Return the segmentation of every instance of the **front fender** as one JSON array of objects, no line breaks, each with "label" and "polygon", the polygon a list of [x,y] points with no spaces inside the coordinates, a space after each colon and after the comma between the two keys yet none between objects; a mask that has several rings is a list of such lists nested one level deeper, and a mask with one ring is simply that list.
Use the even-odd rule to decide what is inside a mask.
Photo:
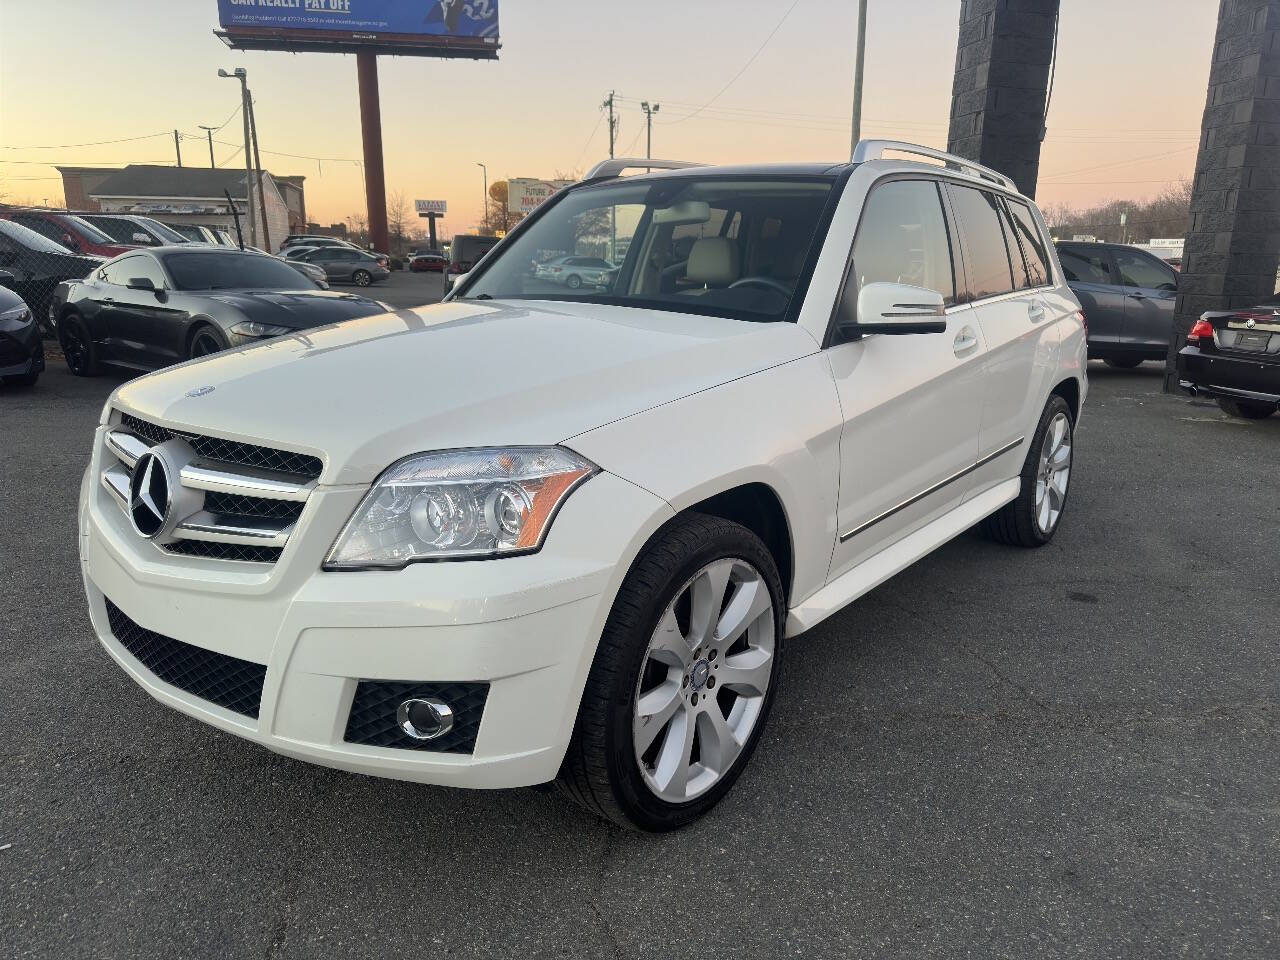
[{"label": "front fender", "polygon": [[567,439],[564,443],[609,471],[656,494],[678,512],[719,493],[745,484],[760,483],[772,489],[780,500],[790,528],[795,555],[791,603],[798,603],[824,586],[835,537],[841,419],[838,398],[825,355],[818,352],[642,412]]}]

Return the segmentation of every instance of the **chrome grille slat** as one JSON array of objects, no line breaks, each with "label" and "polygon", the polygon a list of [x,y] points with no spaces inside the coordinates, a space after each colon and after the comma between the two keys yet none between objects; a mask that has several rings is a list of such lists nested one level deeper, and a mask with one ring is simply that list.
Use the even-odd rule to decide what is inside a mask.
[{"label": "chrome grille slat", "polygon": [[[182,465],[173,481],[188,490],[197,491],[196,513],[178,516],[178,524],[156,545],[173,555],[274,564],[287,543],[318,479],[322,467],[319,458],[167,428],[122,412],[118,426],[105,432],[101,483],[125,514],[129,515],[133,468],[151,448],[177,438],[196,452],[196,461]],[[183,510],[193,509],[187,493]]]}]

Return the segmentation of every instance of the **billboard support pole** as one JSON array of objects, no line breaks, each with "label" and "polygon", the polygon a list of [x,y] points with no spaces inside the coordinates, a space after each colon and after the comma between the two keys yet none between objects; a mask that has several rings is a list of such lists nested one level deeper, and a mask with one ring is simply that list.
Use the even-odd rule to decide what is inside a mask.
[{"label": "billboard support pole", "polygon": [[248,97],[249,103],[249,117],[252,147],[254,152],[254,166],[256,170],[257,188],[257,198],[261,219],[263,247],[268,253],[272,252],[269,228],[267,220],[267,211],[263,181],[263,173],[256,129],[256,119],[251,92]]},{"label": "billboard support pole", "polygon": [[386,206],[379,91],[376,53],[369,50],[356,53],[365,174],[367,212],[371,246],[380,253],[390,253]]}]

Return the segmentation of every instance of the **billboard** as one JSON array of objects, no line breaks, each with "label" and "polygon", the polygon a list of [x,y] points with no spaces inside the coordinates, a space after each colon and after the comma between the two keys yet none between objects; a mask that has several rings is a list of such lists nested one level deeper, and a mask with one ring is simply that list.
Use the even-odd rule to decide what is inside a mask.
[{"label": "billboard", "polygon": [[525,178],[513,178],[508,181],[508,209],[510,213],[528,214],[558,190],[573,183],[573,180],[544,180]]},{"label": "billboard", "polygon": [[499,33],[498,0],[218,0],[219,34],[233,49],[320,50],[351,52],[374,47],[379,52],[443,56],[496,57]]},{"label": "billboard", "polygon": [[430,214],[434,214],[444,216],[447,212],[447,201],[443,200],[435,200],[415,199],[415,208],[416,212],[419,217],[425,217]]}]

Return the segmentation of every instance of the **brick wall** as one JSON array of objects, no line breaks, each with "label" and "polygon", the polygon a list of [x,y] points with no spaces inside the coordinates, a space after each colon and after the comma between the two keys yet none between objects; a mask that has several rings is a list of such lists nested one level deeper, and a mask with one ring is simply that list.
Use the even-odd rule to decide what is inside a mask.
[{"label": "brick wall", "polygon": [[947,150],[986,165],[1013,178],[1021,191],[1034,198],[1038,171],[1042,127],[1058,0],[962,0]]},{"label": "brick wall", "polygon": [[1220,0],[1218,26],[1214,37],[1211,70],[1194,177],[1190,219],[1176,309],[1175,334],[1170,345],[1166,386],[1174,384],[1173,361],[1189,327],[1204,311],[1253,306],[1268,299],[1275,289],[1277,265],[1280,261],[1280,0]]}]

